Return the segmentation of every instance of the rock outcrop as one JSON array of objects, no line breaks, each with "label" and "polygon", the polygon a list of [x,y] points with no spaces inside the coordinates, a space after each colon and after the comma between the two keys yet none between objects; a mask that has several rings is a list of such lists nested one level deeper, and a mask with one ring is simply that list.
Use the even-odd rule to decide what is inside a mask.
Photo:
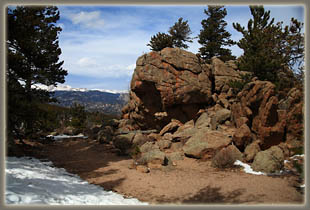
[{"label": "rock outcrop", "polygon": [[275,94],[275,85],[270,82],[266,81],[257,81],[252,82],[248,83],[242,91],[238,93],[237,97],[239,101],[233,104],[231,108],[232,114],[232,120],[237,128],[241,127],[245,122],[254,134],[255,133],[260,141],[261,147],[264,150],[269,148],[274,145],[276,145],[283,141],[284,141],[286,121],[282,113],[278,113],[278,100]]},{"label": "rock outcrop", "polygon": [[[220,106],[226,108],[230,107],[229,97],[228,93],[220,95],[221,92],[229,92],[229,87],[226,83],[231,80],[240,80],[241,76],[244,72],[237,71],[231,67],[233,62],[228,65],[217,58],[212,58],[211,64],[204,64],[201,59],[194,54],[178,48],[166,48],[159,52],[151,52],[138,58],[135,70],[131,80],[130,99],[129,103],[123,109],[123,119],[126,119],[124,127],[128,130],[133,129],[147,129],[154,128],[159,130],[173,119],[178,120],[183,123],[195,118],[198,111],[215,103],[217,99]],[[215,92],[219,94],[219,97],[213,96]]]},{"label": "rock outcrop", "polygon": [[159,52],[151,52],[138,58],[133,76],[131,82],[130,100],[127,106],[123,107],[123,116],[134,121],[141,129],[150,128],[160,129],[172,119],[176,119],[184,123],[194,118],[198,110],[203,106],[212,102],[212,94],[211,69],[201,63],[195,54],[176,48],[166,48]]},{"label": "rock outcrop", "polygon": [[[189,52],[176,48],[166,48],[159,52],[151,52],[138,58],[131,82],[130,99],[128,103],[122,110],[123,114],[118,126],[118,133],[123,134],[115,136],[113,142],[122,154],[138,153],[135,157],[139,164],[146,165],[150,168],[155,167],[159,168],[164,165],[171,164],[176,165],[175,161],[181,160],[185,157],[212,160],[213,166],[223,168],[233,166],[234,160],[241,159],[253,164],[254,170],[269,172],[273,172],[281,169],[284,158],[294,154],[293,149],[300,149],[303,145],[303,107],[302,92],[296,88],[291,89],[283,99],[279,101],[275,85],[267,81],[260,81],[254,77],[251,82],[247,83],[240,92],[236,93],[234,89],[228,85],[230,81],[237,81],[242,79],[242,75],[249,74],[238,70],[235,61],[224,62],[215,57],[211,59],[210,64],[203,63],[200,58]],[[156,130],[147,135],[140,133],[131,136],[130,130]]]}]

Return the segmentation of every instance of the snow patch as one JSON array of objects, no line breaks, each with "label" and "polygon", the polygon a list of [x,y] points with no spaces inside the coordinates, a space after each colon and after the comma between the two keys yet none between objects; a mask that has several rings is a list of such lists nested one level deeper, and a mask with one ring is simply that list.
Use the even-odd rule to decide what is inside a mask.
[{"label": "snow patch", "polygon": [[245,169],[243,169],[245,172],[246,173],[257,175],[266,175],[266,173],[262,172],[258,172],[253,170],[250,165],[247,164],[240,161],[241,160],[236,160],[234,163],[234,165],[238,165],[243,167]]},{"label": "snow patch", "polygon": [[134,198],[125,198],[121,195],[110,191],[106,191],[100,186],[90,184],[76,175],[68,173],[64,168],[54,168],[51,162],[43,162],[34,158],[24,157],[20,158],[14,157],[8,157],[6,161],[6,185],[5,196],[6,204],[38,204],[61,205],[148,205]]},{"label": "snow patch", "polygon": [[82,138],[87,139],[88,137],[89,136],[85,136],[81,134],[77,135],[71,135],[73,136],[67,135],[58,135],[54,136],[52,135],[48,135],[45,137],[50,138],[54,140],[59,140],[69,138]]},{"label": "snow patch", "polygon": [[304,154],[299,154],[301,155],[295,155],[290,157],[290,159],[295,159],[299,157],[304,157]]}]

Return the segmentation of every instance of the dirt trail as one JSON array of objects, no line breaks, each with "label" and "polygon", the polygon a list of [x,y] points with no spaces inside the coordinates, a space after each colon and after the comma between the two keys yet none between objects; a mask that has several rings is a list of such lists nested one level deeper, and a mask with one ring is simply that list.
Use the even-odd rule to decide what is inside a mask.
[{"label": "dirt trail", "polygon": [[151,169],[150,173],[142,173],[134,169],[128,169],[132,161],[129,157],[118,156],[113,151],[111,145],[104,145],[92,140],[69,140],[67,139],[48,144],[32,144],[31,149],[31,155],[41,158],[46,158],[50,160],[58,167],[64,168],[69,172],[77,174],[82,178],[91,183],[100,185],[107,190],[111,190],[129,197],[131,196],[153,204],[303,204],[304,195],[296,190],[296,183],[297,177],[290,175],[280,176],[274,177],[253,175],[244,173],[240,168],[236,168],[227,170],[221,170],[211,167],[210,161],[201,161],[189,158],[182,161],[178,161],[176,166],[167,166],[162,169]]}]

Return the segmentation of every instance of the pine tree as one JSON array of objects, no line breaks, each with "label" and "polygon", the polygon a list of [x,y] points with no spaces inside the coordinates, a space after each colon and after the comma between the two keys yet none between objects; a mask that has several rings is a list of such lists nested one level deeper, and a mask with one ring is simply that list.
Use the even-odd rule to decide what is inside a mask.
[{"label": "pine tree", "polygon": [[192,38],[189,35],[191,34],[191,30],[188,24],[188,21],[183,21],[183,18],[179,18],[177,22],[171,27],[170,27],[169,31],[168,31],[171,36],[173,40],[173,46],[175,47],[187,49],[188,47],[188,45],[184,43],[187,42],[192,42]]},{"label": "pine tree", "polygon": [[150,43],[146,46],[150,46],[152,51],[159,51],[167,47],[171,47],[171,48],[175,47],[187,49],[188,47],[189,46],[184,43],[187,42],[192,42],[192,38],[188,36],[191,34],[191,31],[187,21],[183,21],[183,18],[179,18],[177,22],[171,27],[170,26],[168,33],[170,34],[162,33],[160,32],[153,36],[151,38]]},{"label": "pine tree", "polygon": [[54,24],[59,20],[59,12],[57,7],[18,7],[14,10],[9,10],[8,15],[8,38],[7,42],[8,46],[8,74],[25,83],[25,88],[27,92],[31,92],[31,85],[37,84],[39,83],[47,85],[56,85],[57,82],[62,83],[65,81],[63,77],[67,75],[67,71],[61,67],[64,62],[59,60],[59,55],[61,54],[61,50],[59,47],[58,34],[62,29]]},{"label": "pine tree", "polygon": [[67,72],[62,66],[64,62],[59,60],[59,56],[61,52],[58,41],[58,35],[61,29],[54,24],[59,20],[59,12],[57,7],[31,7],[17,6],[14,10],[8,9],[8,27],[7,48],[8,56],[7,71],[8,97],[8,110],[9,134],[12,136],[18,136],[18,132],[22,132],[26,135],[34,131],[39,127],[41,114],[37,108],[39,103],[48,102],[50,99],[50,94],[46,91],[31,88],[36,84],[55,85],[58,83],[64,83]]},{"label": "pine tree", "polygon": [[227,14],[226,8],[222,6],[208,6],[208,10],[204,10],[204,12],[209,18],[202,20],[201,25],[202,23],[202,28],[198,36],[199,40],[198,41],[203,47],[199,48],[199,52],[202,58],[209,62],[212,57],[215,56],[219,57],[221,60],[225,61],[230,60],[236,58],[231,55],[231,50],[229,49],[223,48],[223,46],[230,46],[235,43],[230,39],[231,34],[225,30],[227,24],[224,18]]},{"label": "pine tree", "polygon": [[74,103],[70,108],[70,112],[69,112],[71,117],[72,117],[71,121],[71,125],[74,127],[79,129],[82,130],[85,128],[86,120],[86,113],[85,108],[84,106],[77,103]]},{"label": "pine tree", "polygon": [[244,52],[239,61],[239,67],[241,70],[250,71],[261,80],[267,80],[278,83],[281,78],[277,78],[277,72],[287,66],[292,68],[298,62],[302,62],[304,49],[303,44],[303,36],[300,32],[303,25],[293,18],[292,23],[290,27],[288,26],[283,27],[281,22],[274,24],[274,19],[270,19],[270,11],[265,11],[263,6],[250,6],[251,13],[253,18],[248,21],[247,30],[238,23],[233,23],[233,27],[239,32],[243,33],[243,37],[237,44]]},{"label": "pine tree", "polygon": [[262,80],[266,80],[275,81],[275,70],[280,67],[282,62],[277,54],[278,53],[271,53],[269,48],[273,45],[272,43],[276,36],[276,29],[273,24],[274,18],[269,21],[270,17],[270,11],[265,11],[262,6],[250,6],[251,13],[253,18],[248,21],[248,28],[247,30],[238,23],[237,24],[233,23],[233,27],[238,31],[242,33],[243,37],[237,44],[240,48],[244,50],[244,54],[241,56],[239,64],[240,69],[253,72],[255,76]]},{"label": "pine tree", "polygon": [[173,40],[171,36],[167,34],[159,32],[156,35],[152,36],[149,44],[146,45],[149,46],[150,46],[152,51],[161,51],[163,49],[167,47],[173,47]]},{"label": "pine tree", "polygon": [[[305,54],[304,45],[305,44],[304,35],[302,32],[302,29],[304,24],[300,22],[296,19],[291,17],[291,21],[290,26],[285,26],[283,30],[282,36],[285,41],[281,47],[282,47],[281,52],[283,52],[284,58],[286,64],[290,69],[294,69],[295,76],[299,82],[303,84],[304,80],[304,58]],[[279,23],[282,29],[283,22]]]}]

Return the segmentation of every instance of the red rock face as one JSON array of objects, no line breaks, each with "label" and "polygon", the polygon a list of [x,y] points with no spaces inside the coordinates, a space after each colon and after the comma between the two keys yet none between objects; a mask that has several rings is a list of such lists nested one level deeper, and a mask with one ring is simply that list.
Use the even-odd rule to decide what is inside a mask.
[{"label": "red rock face", "polygon": [[[161,128],[169,122],[173,118],[185,122],[194,118],[196,114],[201,107],[212,102],[211,93],[212,84],[210,80],[211,70],[201,64],[197,56],[189,52],[176,48],[166,48],[160,52],[152,52],[144,55],[138,58],[136,68],[132,78],[131,84],[130,103],[123,109],[124,117],[134,120],[142,128]],[[165,113],[167,114],[161,118],[155,113]]]},{"label": "red rock face", "polygon": [[248,84],[238,95],[240,101],[232,106],[232,117],[237,127],[241,127],[243,122],[247,123],[248,118],[248,124],[251,129],[251,131],[255,133],[260,141],[262,150],[267,149],[272,146],[276,145],[285,140],[285,132],[286,121],[282,116],[281,118],[278,112],[278,99],[275,95],[275,87],[271,82],[263,81],[255,81]]},{"label": "red rock face", "polygon": [[286,138],[287,142],[295,141],[299,141],[302,142],[303,140],[304,126],[303,121],[304,123],[304,108],[303,95],[301,91],[295,88],[292,88],[287,95],[285,99],[280,102],[280,108],[286,111],[286,113],[287,113],[285,117],[287,121],[287,134]]}]

